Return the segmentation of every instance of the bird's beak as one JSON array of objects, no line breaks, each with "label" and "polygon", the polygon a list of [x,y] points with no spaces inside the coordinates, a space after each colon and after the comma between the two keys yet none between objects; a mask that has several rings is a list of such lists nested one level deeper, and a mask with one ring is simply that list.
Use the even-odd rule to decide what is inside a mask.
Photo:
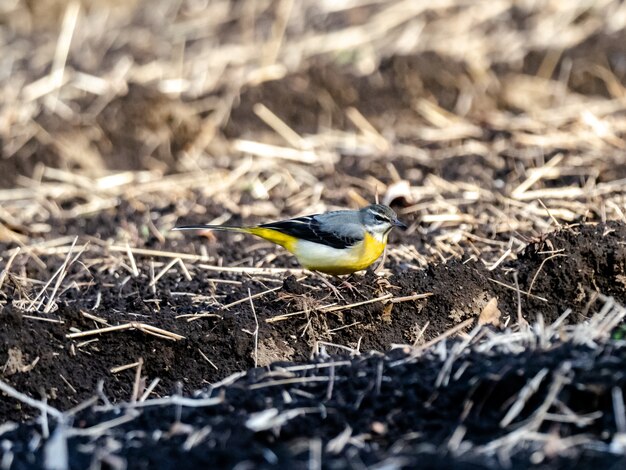
[{"label": "bird's beak", "polygon": [[408,228],[406,224],[397,219],[396,218],[393,222],[393,225],[403,230],[405,230]]}]

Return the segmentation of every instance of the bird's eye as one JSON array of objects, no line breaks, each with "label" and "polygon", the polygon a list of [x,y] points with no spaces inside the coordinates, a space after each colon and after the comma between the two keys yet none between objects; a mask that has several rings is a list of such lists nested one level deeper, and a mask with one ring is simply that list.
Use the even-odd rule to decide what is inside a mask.
[{"label": "bird's eye", "polygon": [[376,220],[380,222],[388,222],[388,220],[383,216],[379,214],[374,214],[375,221]]}]

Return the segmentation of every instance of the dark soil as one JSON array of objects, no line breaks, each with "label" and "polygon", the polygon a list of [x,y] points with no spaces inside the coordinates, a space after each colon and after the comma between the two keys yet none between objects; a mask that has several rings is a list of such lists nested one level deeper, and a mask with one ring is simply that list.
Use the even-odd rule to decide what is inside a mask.
[{"label": "dark soil", "polygon": [[[89,408],[73,418],[73,427],[86,430],[84,435],[67,435],[71,468],[84,468],[98,460],[106,465],[124,461],[129,468],[175,468],[184,461],[185,468],[270,468],[309,468],[314,461],[329,469],[364,468],[378,463],[394,468],[528,468],[528,458],[536,465],[532,468],[568,468],[597,465],[603,468],[622,468],[625,457],[608,452],[612,441],[618,438],[611,396],[617,390],[626,391],[626,375],[623,369],[626,351],[621,342],[594,349],[569,343],[555,343],[545,350],[530,347],[515,355],[504,346],[482,354],[468,347],[445,375],[444,370],[445,356],[430,353],[415,361],[397,350],[386,356],[371,353],[351,361],[334,361],[329,358],[301,371],[286,364],[253,370],[231,385],[205,391],[198,397],[222,399],[220,403],[193,408],[174,405],[139,408]],[[35,423],[4,433],[2,453],[13,457],[13,470],[42,466],[44,456],[61,437],[63,430],[52,430],[53,439],[41,441],[42,427]],[[602,436],[593,446],[574,446],[554,456],[549,444],[521,435],[497,453],[482,448],[530,423],[557,383],[562,380],[551,417],[534,427],[534,431],[571,439]],[[520,390],[539,373],[547,374],[510,424],[500,424],[519,396]],[[594,416],[591,420],[574,423],[560,419],[557,409],[566,410],[569,416]],[[129,418],[125,423],[95,431],[98,425],[125,417]]]},{"label": "dark soil", "polygon": [[[395,344],[419,344],[434,338],[464,320],[476,318],[491,299],[497,298],[502,324],[517,321],[518,303],[526,320],[533,323],[540,313],[546,323],[552,322],[570,307],[576,312],[568,321],[581,322],[596,292],[613,296],[618,302],[626,303],[626,225],[616,222],[605,224],[576,226],[559,230],[529,245],[517,260],[490,271],[480,262],[454,259],[422,270],[408,270],[399,263],[388,262],[393,273],[386,281],[371,273],[351,280],[359,292],[344,291],[347,303],[376,298],[389,291],[396,297],[431,292],[430,298],[393,304],[378,302],[330,313],[319,312],[319,306],[337,302],[322,283],[312,289],[299,284],[294,276],[285,276],[282,288],[253,300],[259,325],[258,348],[255,355],[255,317],[247,300],[225,311],[217,311],[212,302],[179,293],[202,293],[220,295],[222,304],[246,298],[248,289],[253,294],[267,290],[268,286],[253,277],[242,285],[212,284],[206,271],[196,270],[190,282],[180,274],[164,276],[153,294],[148,274],[120,279],[117,273],[74,268],[69,277],[82,285],[65,291],[58,301],[59,308],[51,317],[64,323],[51,323],[24,318],[22,312],[9,301],[0,314],[0,364],[8,364],[10,354],[19,354],[24,371],[4,366],[1,377],[19,390],[37,398],[46,397],[50,405],[66,410],[90,396],[100,380],[104,380],[104,391],[112,400],[127,400],[131,397],[135,368],[114,374],[109,369],[144,359],[143,374],[148,382],[156,378],[160,379],[154,395],[168,395],[179,381],[187,393],[255,365],[264,366],[276,361],[302,361],[310,359],[318,340],[362,351],[387,351]],[[65,335],[73,331],[84,331],[103,326],[83,316],[82,312],[101,317],[112,326],[137,320],[185,336],[184,341],[172,342],[137,331],[126,331],[70,340]],[[0,408],[1,419],[22,421],[33,416],[33,412],[10,400],[1,400]],[[281,321],[265,322],[278,315],[305,310],[308,306],[311,311]],[[212,313],[218,315],[191,322],[176,315]],[[513,273],[517,273],[519,289],[532,295],[522,294],[518,300]],[[142,273],[149,273],[148,259],[138,265]],[[230,260],[235,261],[239,253],[232,251]],[[219,278],[228,279],[228,273],[217,273]],[[80,227],[89,234],[91,224]],[[333,346],[327,346],[330,352],[341,352]],[[418,333],[426,327],[421,339]]]}]

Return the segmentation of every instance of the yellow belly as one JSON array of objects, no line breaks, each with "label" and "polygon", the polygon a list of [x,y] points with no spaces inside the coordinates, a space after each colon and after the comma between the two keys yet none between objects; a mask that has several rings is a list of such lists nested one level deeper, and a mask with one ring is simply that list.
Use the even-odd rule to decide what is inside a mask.
[{"label": "yellow belly", "polygon": [[380,257],[386,247],[387,237],[386,234],[382,241],[367,233],[363,241],[355,246],[344,249],[339,249],[311,242],[301,240],[274,230],[260,227],[250,227],[242,230],[282,246],[295,255],[302,266],[308,269],[334,275],[348,274],[368,268],[372,264]]},{"label": "yellow belly", "polygon": [[311,246],[318,244],[313,244],[302,242],[298,243],[294,252],[300,263],[308,269],[334,275],[339,275],[348,274],[368,268],[371,265],[380,257],[384,250],[386,245],[386,236],[383,242],[366,233],[364,241],[350,248],[344,249],[338,249],[327,247]]}]

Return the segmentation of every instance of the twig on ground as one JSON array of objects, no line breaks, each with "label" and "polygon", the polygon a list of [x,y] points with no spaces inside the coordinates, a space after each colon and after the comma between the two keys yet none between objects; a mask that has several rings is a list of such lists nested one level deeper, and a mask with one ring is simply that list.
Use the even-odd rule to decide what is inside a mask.
[{"label": "twig on ground", "polygon": [[66,337],[70,339],[78,338],[88,336],[127,330],[138,330],[151,335],[161,338],[175,341],[185,339],[185,337],[154,326],[138,322],[130,322],[125,324],[113,326],[97,329],[74,333],[67,334]]}]

